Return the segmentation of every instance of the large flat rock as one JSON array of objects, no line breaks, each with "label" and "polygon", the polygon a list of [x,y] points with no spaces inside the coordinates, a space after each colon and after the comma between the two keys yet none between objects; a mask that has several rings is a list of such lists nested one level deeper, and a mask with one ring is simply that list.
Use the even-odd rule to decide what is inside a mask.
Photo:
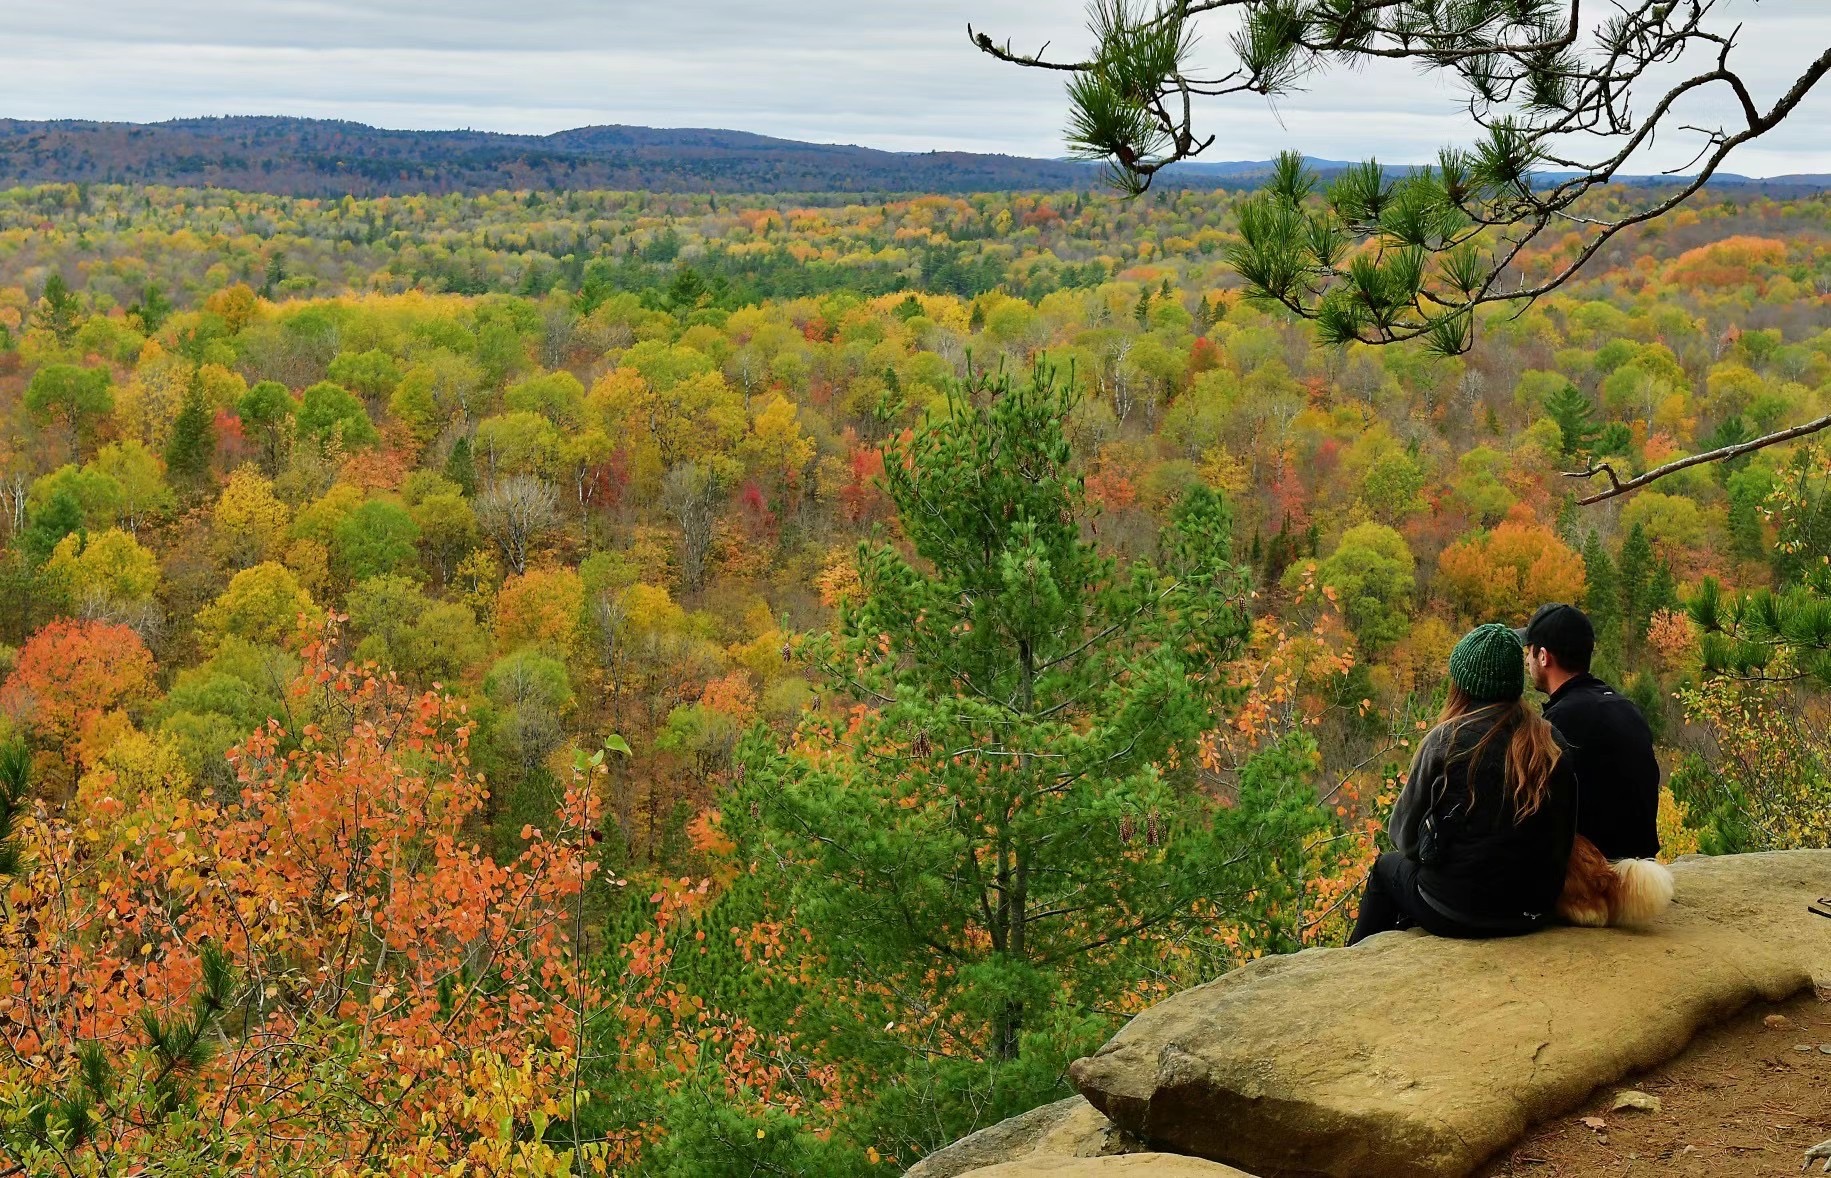
[{"label": "large flat rock", "polygon": [[1164,1149],[1226,1162],[1267,1178],[1460,1178],[1539,1121],[1570,1111],[1598,1086],[1676,1055],[1697,1032],[1756,999],[1780,1001],[1814,984],[1831,985],[1831,921],[1807,912],[1810,901],[1831,894],[1831,850],[1688,859],[1675,864],[1675,906],[1652,928],[1639,932],[1561,928],[1518,939],[1466,943],[1406,933],[1383,934],[1353,949],[1319,949],[1261,961],[1161,1003],[1135,1018],[1095,1055],[1074,1063],[1070,1077],[1091,1103],[1120,1127]]},{"label": "large flat rock", "polygon": [[1052,1158],[1095,1158],[1143,1150],[1145,1146],[1120,1131],[1080,1095],[1046,1105],[980,1130],[918,1161],[906,1174],[906,1178],[957,1178],[998,1164],[1040,1155]]},{"label": "large flat rock", "polygon": [[1136,1154],[1095,1158],[1076,1158],[1062,1155],[1036,1154],[1024,1159],[968,1172],[970,1178],[1253,1178],[1232,1167],[1192,1157],[1158,1153]]}]

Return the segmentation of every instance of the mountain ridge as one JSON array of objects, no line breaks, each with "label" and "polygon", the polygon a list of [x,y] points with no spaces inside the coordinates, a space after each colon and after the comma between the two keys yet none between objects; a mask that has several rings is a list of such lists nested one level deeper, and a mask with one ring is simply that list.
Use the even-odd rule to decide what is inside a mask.
[{"label": "mountain ridge", "polygon": [[[529,189],[604,188],[663,192],[950,193],[1095,187],[1101,170],[1090,162],[962,151],[896,152],[850,144],[821,144],[721,128],[662,128],[608,123],[535,135],[470,130],[393,130],[347,120],[245,115],[190,117],[149,124],[76,119],[40,120],[0,119],[0,185],[75,182],[214,187],[296,196],[443,194]],[[1195,161],[1167,170],[1158,182],[1167,187],[1253,187],[1271,171],[1272,161]],[[1768,191],[1831,188],[1831,175],[1802,174],[1760,179],[1722,174],[1712,183]],[[1625,184],[1654,185],[1679,182],[1683,177],[1621,177]],[[1350,166],[1344,161],[1311,158],[1310,164],[1325,175]]]}]

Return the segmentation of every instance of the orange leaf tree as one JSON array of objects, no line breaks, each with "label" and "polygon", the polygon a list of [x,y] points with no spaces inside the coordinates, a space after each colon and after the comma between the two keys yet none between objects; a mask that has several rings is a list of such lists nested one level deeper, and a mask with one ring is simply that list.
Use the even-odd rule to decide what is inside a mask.
[{"label": "orange leaf tree", "polygon": [[272,724],[229,754],[242,789],[237,803],[219,806],[179,796],[116,796],[101,781],[81,815],[65,815],[8,792],[14,849],[0,939],[0,1144],[25,1171],[114,1172],[117,1159],[188,1169],[210,1163],[244,1172],[434,1173],[463,1162],[480,1171],[565,1172],[582,1163],[603,1169],[621,1142],[543,1142],[576,1122],[578,1050],[599,997],[578,964],[584,890],[596,874],[591,845],[598,818],[588,765],[565,786],[550,828],[524,830],[525,850],[507,863],[486,856],[469,837],[486,790],[467,762],[468,718],[448,696],[410,693],[393,678],[329,664],[324,642],[310,644],[294,693],[315,695],[318,721],[290,737]]},{"label": "orange leaf tree", "polygon": [[1559,538],[1553,529],[1536,521],[1524,506],[1516,506],[1505,521],[1488,533],[1480,533],[1451,545],[1439,557],[1438,583],[1461,612],[1477,621],[1524,617],[1541,603],[1581,601],[1585,585],[1585,568],[1580,556]]},{"label": "orange leaf tree", "polygon": [[138,634],[127,626],[114,622],[59,619],[43,627],[21,647],[13,671],[0,690],[0,709],[20,724],[44,753],[43,759],[60,786],[73,786],[83,760],[80,747],[96,721],[108,712],[148,700],[153,691],[154,661]]}]

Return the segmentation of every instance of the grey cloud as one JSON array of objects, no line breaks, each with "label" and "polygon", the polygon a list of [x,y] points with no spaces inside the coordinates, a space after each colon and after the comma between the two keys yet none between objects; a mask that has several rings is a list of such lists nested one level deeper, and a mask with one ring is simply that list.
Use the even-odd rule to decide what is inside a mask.
[{"label": "grey cloud", "polygon": [[[151,120],[196,114],[275,113],[347,118],[395,127],[456,127],[532,132],[603,122],[730,127],[789,137],[913,150],[950,147],[1058,155],[1063,110],[1059,76],[1001,66],[977,54],[964,39],[968,20],[1027,48],[1049,41],[1070,52],[1084,42],[1080,5],[1059,0],[932,0],[910,4],[852,0],[631,2],[627,0],[399,0],[171,0],[155,5],[119,0],[0,0],[0,115]],[[1218,159],[1262,158],[1290,145],[1324,157],[1422,160],[1467,135],[1456,90],[1394,66],[1326,75],[1274,105],[1252,98],[1213,103],[1204,114],[1221,139],[1209,155]],[[1775,91],[1831,39],[1831,14],[1821,0],[1728,0],[1726,11],[1743,19],[1750,74]],[[1831,153],[1817,132],[1831,103],[1830,83],[1787,126],[1731,159],[1744,172],[1831,171]],[[1693,149],[1669,136],[1636,165],[1646,170],[1681,162]],[[1716,122],[1734,113],[1724,94],[1687,112],[1693,121]],[[1218,27],[1206,37],[1211,49],[1225,45]]]}]

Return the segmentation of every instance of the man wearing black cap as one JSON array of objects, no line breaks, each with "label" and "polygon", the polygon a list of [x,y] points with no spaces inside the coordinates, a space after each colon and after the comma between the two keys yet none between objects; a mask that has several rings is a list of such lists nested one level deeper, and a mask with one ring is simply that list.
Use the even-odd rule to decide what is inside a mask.
[{"label": "man wearing black cap", "polygon": [[1569,745],[1578,783],[1578,828],[1609,860],[1655,857],[1659,849],[1657,825],[1660,773],[1650,729],[1637,704],[1589,672],[1596,637],[1586,614],[1569,604],[1547,604],[1539,608],[1526,627],[1516,630],[1524,648],[1532,684],[1550,697],[1542,713]]}]

